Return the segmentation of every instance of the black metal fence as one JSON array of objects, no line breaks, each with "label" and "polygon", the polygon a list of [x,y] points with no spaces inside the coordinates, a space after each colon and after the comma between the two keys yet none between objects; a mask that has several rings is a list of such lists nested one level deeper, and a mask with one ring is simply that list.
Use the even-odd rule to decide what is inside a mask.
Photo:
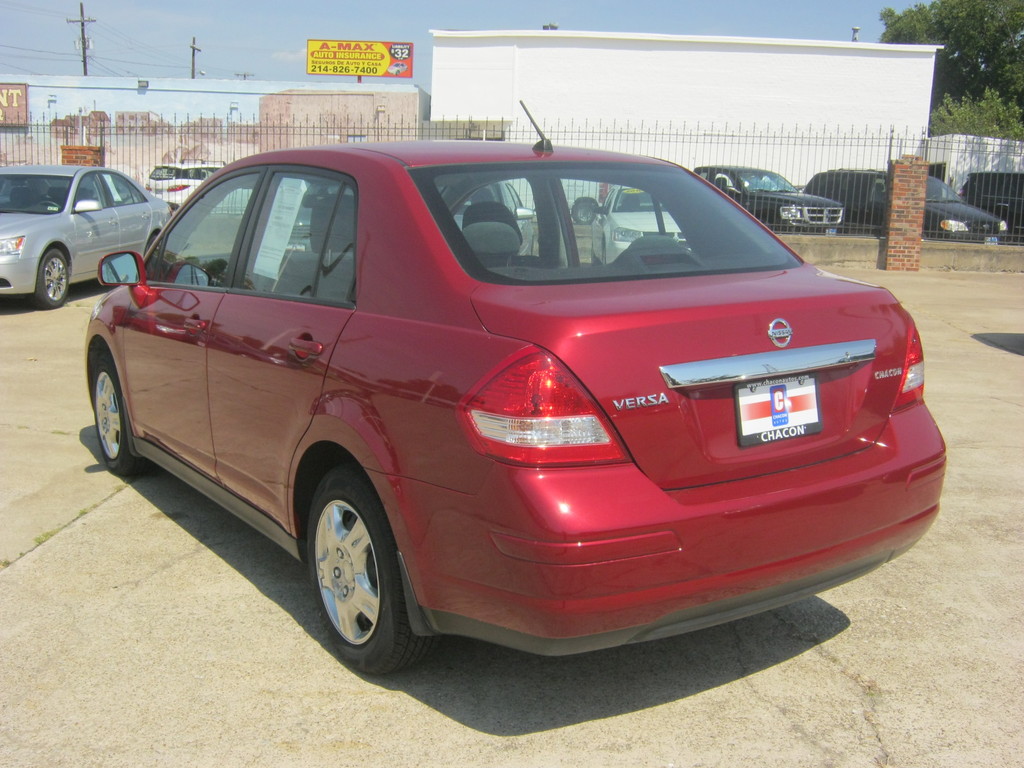
[{"label": "black metal fence", "polygon": [[[878,234],[885,201],[884,179],[891,161],[910,154],[926,158],[933,176],[950,186],[946,192],[935,187],[934,194],[956,194],[970,173],[981,171],[1024,171],[1024,143],[967,136],[930,137],[891,130],[778,129],[646,123],[642,121],[606,122],[567,121],[542,126],[553,145],[586,147],[659,157],[690,168],[739,166],[773,171],[796,187],[833,199],[843,196],[844,218],[839,226],[816,229],[827,234]],[[63,145],[103,146],[105,164],[121,170],[144,184],[154,166],[192,160],[227,162],[258,152],[281,148],[357,142],[425,139],[484,140],[532,143],[538,138],[529,122],[463,120],[399,123],[381,121],[359,126],[322,119],[315,122],[278,124],[209,118],[165,119],[151,114],[128,124],[116,116],[113,123],[103,112],[0,130],[0,165],[59,164]],[[820,175],[838,169],[872,170],[871,182],[848,182],[846,191],[835,178]],[[927,221],[925,237],[962,237],[963,233],[939,229],[929,232]],[[745,192],[739,185],[734,196]]]}]

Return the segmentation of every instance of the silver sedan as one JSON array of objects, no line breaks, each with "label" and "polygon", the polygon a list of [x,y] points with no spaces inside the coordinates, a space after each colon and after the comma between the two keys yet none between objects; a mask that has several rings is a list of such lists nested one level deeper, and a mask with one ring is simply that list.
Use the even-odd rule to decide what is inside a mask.
[{"label": "silver sedan", "polygon": [[170,217],[168,204],[147,192],[129,177],[108,168],[69,166],[20,166],[0,168],[0,295],[31,295],[39,308],[48,309],[59,307],[66,301],[70,284],[95,278],[99,259],[109,252],[130,250],[143,253]]}]

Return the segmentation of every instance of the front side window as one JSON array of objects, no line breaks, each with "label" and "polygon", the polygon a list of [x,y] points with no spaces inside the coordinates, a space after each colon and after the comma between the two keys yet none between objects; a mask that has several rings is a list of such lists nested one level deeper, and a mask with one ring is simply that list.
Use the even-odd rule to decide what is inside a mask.
[{"label": "front side window", "polygon": [[[411,172],[452,250],[467,272],[484,281],[510,283],[552,283],[627,280],[641,278],[789,268],[800,262],[741,211],[682,169],[629,163],[519,164],[424,167]],[[571,215],[580,200],[596,203],[596,215],[585,223]]]},{"label": "front side window", "polygon": [[776,192],[794,193],[798,191],[780,174],[769,171],[744,171],[739,174],[741,182],[746,190],[751,191]]},{"label": "front side window", "polygon": [[356,206],[356,191],[348,179],[296,171],[281,171],[273,174],[269,183],[268,193],[260,211],[254,237],[246,259],[242,283],[243,288],[279,296],[345,302],[350,300],[354,271]]},{"label": "front side window", "polygon": [[149,281],[213,287],[225,286],[228,279],[228,267],[242,231],[248,206],[259,177],[260,173],[249,173],[228,179],[207,191],[175,221],[147,262],[147,273]]},{"label": "front side window", "polygon": [[83,176],[79,183],[75,196],[75,204],[85,200],[97,201],[102,207],[108,207],[107,203],[102,190],[100,176],[99,172],[89,172]]}]

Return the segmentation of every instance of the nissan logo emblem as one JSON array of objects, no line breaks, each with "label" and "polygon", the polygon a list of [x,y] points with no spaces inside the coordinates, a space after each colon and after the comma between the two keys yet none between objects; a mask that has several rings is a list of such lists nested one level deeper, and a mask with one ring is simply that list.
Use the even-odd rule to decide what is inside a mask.
[{"label": "nissan logo emblem", "polygon": [[785,319],[777,318],[770,323],[768,330],[768,335],[774,345],[780,348],[786,347],[789,343],[792,337],[793,332],[791,327]]}]

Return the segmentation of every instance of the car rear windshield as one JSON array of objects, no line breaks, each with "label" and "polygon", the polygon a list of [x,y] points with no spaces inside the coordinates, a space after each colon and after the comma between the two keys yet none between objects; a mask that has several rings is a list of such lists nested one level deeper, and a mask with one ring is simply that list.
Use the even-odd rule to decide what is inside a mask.
[{"label": "car rear windshield", "polygon": [[416,169],[410,171],[457,259],[467,272],[480,280],[501,283],[568,283],[782,269],[801,263],[790,252],[736,206],[681,168],[636,163],[532,163],[444,166]]},{"label": "car rear windshield", "polygon": [[183,180],[203,180],[214,173],[218,168],[211,166],[181,167],[170,166],[157,166],[152,170],[149,178],[153,181]]}]

